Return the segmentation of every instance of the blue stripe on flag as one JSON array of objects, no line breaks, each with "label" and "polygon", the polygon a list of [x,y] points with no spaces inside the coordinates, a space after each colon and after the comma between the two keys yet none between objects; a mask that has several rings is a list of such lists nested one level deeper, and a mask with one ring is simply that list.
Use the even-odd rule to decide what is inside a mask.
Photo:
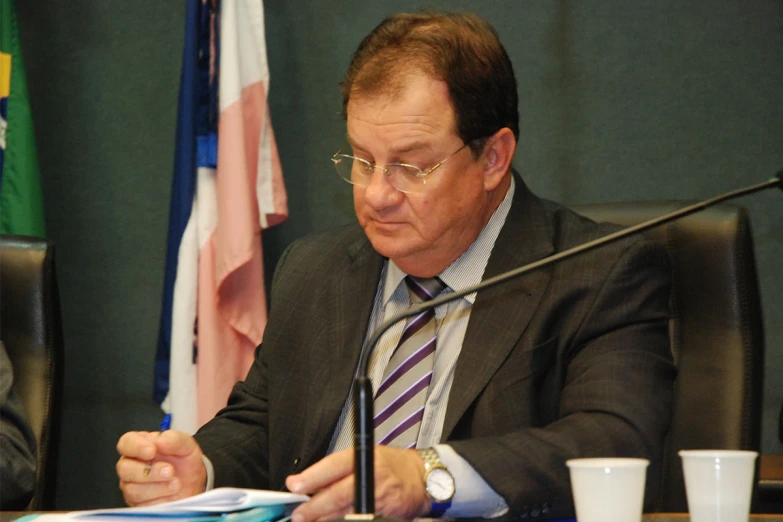
[{"label": "blue stripe on flag", "polygon": [[[196,182],[196,156],[197,108],[199,104],[200,83],[199,72],[199,47],[203,38],[202,15],[202,2],[187,1],[185,39],[180,84],[175,156],[171,199],[163,300],[154,374],[154,399],[161,404],[168,393],[169,383],[174,285],[178,263],[178,252],[183,234],[191,214]],[[207,41],[209,36],[207,25]]]}]

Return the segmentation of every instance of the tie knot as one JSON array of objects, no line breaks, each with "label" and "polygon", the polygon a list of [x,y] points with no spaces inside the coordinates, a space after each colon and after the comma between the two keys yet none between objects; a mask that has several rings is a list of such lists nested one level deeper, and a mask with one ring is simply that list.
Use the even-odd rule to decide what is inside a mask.
[{"label": "tie knot", "polygon": [[438,277],[430,278],[420,278],[410,275],[405,277],[405,281],[410,295],[411,302],[416,303],[430,300],[436,297],[446,288],[446,284]]}]

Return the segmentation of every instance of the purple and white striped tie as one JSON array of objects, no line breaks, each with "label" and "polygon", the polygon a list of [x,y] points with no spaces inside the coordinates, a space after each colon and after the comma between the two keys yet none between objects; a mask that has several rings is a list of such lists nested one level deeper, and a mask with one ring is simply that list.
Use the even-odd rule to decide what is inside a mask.
[{"label": "purple and white striped tie", "polygon": [[[428,310],[409,318],[397,347],[386,367],[382,381],[375,396],[374,403],[375,414],[374,421],[376,444],[405,448],[415,448],[422,419],[429,386],[432,376],[436,344],[436,326],[434,310]],[[405,279],[412,305],[433,299],[439,295],[446,286],[439,278],[424,279],[408,276]]]}]

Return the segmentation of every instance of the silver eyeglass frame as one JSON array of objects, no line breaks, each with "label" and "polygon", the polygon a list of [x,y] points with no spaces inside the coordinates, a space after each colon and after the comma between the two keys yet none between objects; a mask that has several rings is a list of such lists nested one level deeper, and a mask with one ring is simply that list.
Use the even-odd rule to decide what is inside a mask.
[{"label": "silver eyeglass frame", "polygon": [[[420,184],[411,186],[417,186],[424,187],[426,184],[426,178],[450,159],[460,152],[471,143],[467,142],[454,152],[427,170],[423,170],[415,165],[404,163],[395,163],[384,166],[374,164],[364,159],[354,156],[341,153],[346,147],[344,146],[333,155],[331,160],[334,164],[340,178],[350,184],[360,186],[368,186],[370,181],[371,176],[370,172],[374,172],[375,169],[380,169],[390,180],[392,175],[390,167],[404,167],[409,170],[412,174],[411,180],[416,179],[422,180]],[[344,160],[357,161],[364,165],[368,174],[366,178],[361,182],[345,178],[338,169],[338,164]],[[397,190],[404,193],[414,193],[418,190],[405,190],[398,187],[390,181],[390,184]]]}]

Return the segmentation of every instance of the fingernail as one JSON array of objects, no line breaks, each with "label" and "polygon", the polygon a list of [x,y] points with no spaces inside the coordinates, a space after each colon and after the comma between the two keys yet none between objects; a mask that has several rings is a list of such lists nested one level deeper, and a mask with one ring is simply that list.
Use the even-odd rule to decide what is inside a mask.
[{"label": "fingernail", "polygon": [[172,475],[173,470],[171,466],[166,466],[161,469],[160,473],[163,478],[170,478]]},{"label": "fingernail", "polygon": [[[298,481],[292,481],[291,484],[291,492],[295,493],[299,493],[302,491],[303,487],[303,483]],[[291,521],[294,522],[298,522],[296,521]]]},{"label": "fingernail", "polygon": [[293,513],[291,517],[291,522],[304,522],[304,516],[300,514],[296,513]]}]

